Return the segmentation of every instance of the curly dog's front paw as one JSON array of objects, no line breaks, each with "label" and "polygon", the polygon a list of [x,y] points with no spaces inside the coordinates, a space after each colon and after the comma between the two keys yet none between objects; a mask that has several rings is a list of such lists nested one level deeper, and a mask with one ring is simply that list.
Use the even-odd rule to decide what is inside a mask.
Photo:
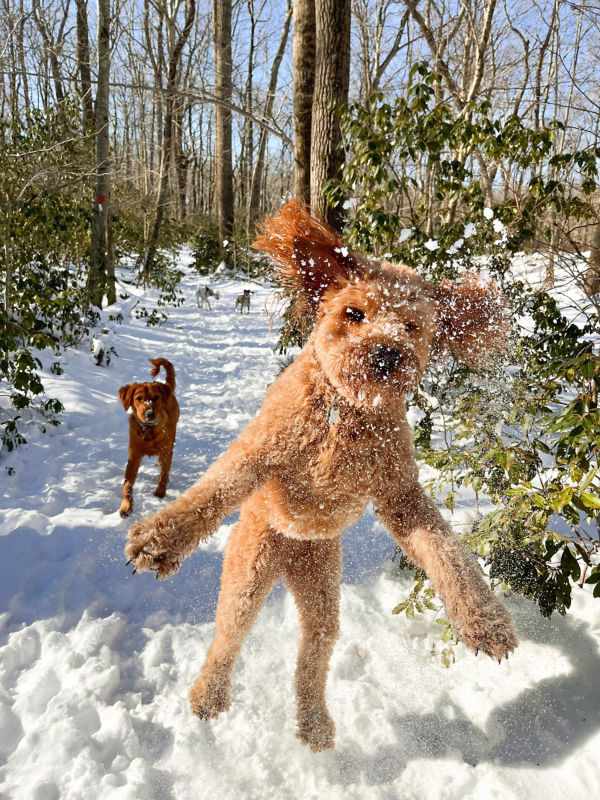
[{"label": "curly dog's front paw", "polygon": [[313,707],[299,710],[298,715],[298,724],[297,737],[303,743],[308,745],[312,752],[317,752],[334,747],[335,733],[335,725],[326,708],[320,704]]},{"label": "curly dog's front paw", "polygon": [[230,706],[230,690],[229,685],[226,681],[210,680],[203,678],[199,678],[190,690],[189,695],[190,708],[193,714],[201,719],[207,719],[216,718],[221,713],[229,710]]},{"label": "curly dog's front paw", "polygon": [[184,556],[175,545],[175,538],[172,531],[167,532],[164,526],[156,519],[156,515],[152,515],[144,520],[133,525],[128,534],[128,541],[125,547],[125,554],[128,559],[127,563],[134,562],[136,572],[151,571],[155,572],[157,578],[162,579],[174,574],[181,566]]},{"label": "curly dog's front paw", "polygon": [[513,620],[503,605],[498,601],[494,601],[473,611],[468,621],[459,627],[459,637],[465,644],[477,653],[481,651],[500,662],[502,658],[507,657],[518,645],[518,640],[515,633]]}]

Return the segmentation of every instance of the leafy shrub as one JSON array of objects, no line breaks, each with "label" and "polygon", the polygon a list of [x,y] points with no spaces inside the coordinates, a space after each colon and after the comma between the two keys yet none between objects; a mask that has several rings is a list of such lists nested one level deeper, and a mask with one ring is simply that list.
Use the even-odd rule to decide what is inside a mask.
[{"label": "leafy shrub", "polygon": [[219,263],[220,259],[220,254],[218,230],[214,223],[204,222],[199,228],[192,238],[191,244],[194,261],[193,266],[200,276],[204,276],[212,273]]},{"label": "leafy shrub", "polygon": [[[177,307],[184,303],[184,296],[179,290],[179,284],[184,273],[175,266],[174,258],[163,251],[159,251],[154,260],[150,273],[140,277],[146,278],[147,284],[159,289],[157,304],[160,307],[172,306]],[[147,326],[161,325],[168,320],[168,313],[154,309],[150,310],[143,306],[134,310],[137,319],[146,319]]]},{"label": "leafy shrub", "polygon": [[[333,205],[350,196],[345,237],[353,247],[407,263],[429,278],[455,277],[465,269],[485,269],[502,287],[513,319],[525,320],[528,328],[516,331],[508,363],[483,377],[451,359],[434,364],[411,401],[421,410],[415,434],[418,457],[437,471],[428,488],[453,510],[456,488],[468,487],[474,492],[478,509],[483,496],[491,500],[495,509],[479,516],[465,543],[488,563],[491,580],[530,598],[545,616],[568,611],[574,585],[593,584],[595,596],[600,596],[598,517],[600,510],[600,481],[598,473],[600,355],[598,351],[600,320],[593,304],[581,304],[576,322],[567,319],[550,293],[527,286],[512,273],[512,255],[533,237],[551,238],[547,215],[552,212],[566,229],[591,218],[595,212],[588,199],[596,188],[599,148],[556,154],[554,133],[562,127],[557,123],[532,131],[516,116],[493,118],[489,103],[473,103],[458,115],[449,104],[437,102],[438,78],[423,65],[416,65],[406,96],[389,105],[377,94],[364,106],[350,105],[341,116],[347,157],[341,181],[329,183],[325,195]],[[518,191],[507,186],[501,201],[492,203],[481,162],[508,176],[518,169],[526,178]],[[423,577],[417,574],[412,595],[394,610],[408,613],[426,607],[422,597],[432,600]],[[427,187],[418,179],[426,174]]]},{"label": "leafy shrub", "polygon": [[81,127],[77,107],[66,101],[59,108],[46,112],[32,110],[10,123],[0,119],[0,242],[0,277],[2,288],[0,311],[0,377],[8,403],[2,403],[0,419],[2,446],[10,449],[25,440],[17,424],[28,419],[36,419],[44,425],[53,424],[61,406],[55,399],[40,401],[44,388],[39,376],[40,363],[33,351],[51,347],[52,351],[80,342],[98,317],[87,302],[83,272],[89,225],[89,215],[85,201],[87,173],[86,161],[90,158],[90,141]]}]

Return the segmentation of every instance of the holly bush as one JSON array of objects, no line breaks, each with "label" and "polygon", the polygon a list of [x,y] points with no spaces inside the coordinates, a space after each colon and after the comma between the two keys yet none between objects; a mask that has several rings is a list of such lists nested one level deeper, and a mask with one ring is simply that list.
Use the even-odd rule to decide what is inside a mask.
[{"label": "holly bush", "polygon": [[47,111],[31,110],[9,123],[0,119],[0,363],[0,446],[9,450],[25,440],[19,425],[24,419],[38,419],[43,425],[56,423],[55,416],[62,408],[58,400],[41,399],[44,388],[39,375],[41,363],[35,352],[49,347],[55,352],[82,339],[97,318],[86,298],[84,271],[90,219],[85,201],[88,164],[91,157],[91,141],[82,128],[77,107],[66,101],[58,109]]},{"label": "holly bush", "polygon": [[[377,93],[364,105],[350,105],[341,112],[346,158],[342,178],[326,185],[325,196],[334,205],[344,204],[348,214],[344,235],[352,247],[410,265],[430,279],[455,278],[467,269],[485,273],[502,288],[514,329],[509,355],[491,372],[477,374],[451,358],[436,360],[410,402],[419,418],[414,436],[419,460],[433,468],[427,487],[452,511],[461,486],[473,492],[478,515],[464,542],[487,563],[490,579],[531,599],[545,616],[568,610],[574,586],[588,584],[600,596],[598,517],[600,510],[599,446],[600,324],[597,307],[577,289],[584,281],[576,270],[569,290],[580,299],[577,310],[562,308],[552,291],[533,286],[518,275],[516,253],[526,245],[535,248],[552,242],[551,218],[567,230],[589,222],[596,213],[593,202],[597,190],[599,147],[557,153],[558,121],[535,131],[515,115],[494,116],[489,102],[474,102],[459,112],[448,102],[440,102],[441,80],[422,63],[414,67],[406,95],[390,103]],[[396,607],[396,613],[423,610],[433,603],[427,582],[417,573],[412,595]],[[491,175],[503,175],[503,191],[495,190]]]}]

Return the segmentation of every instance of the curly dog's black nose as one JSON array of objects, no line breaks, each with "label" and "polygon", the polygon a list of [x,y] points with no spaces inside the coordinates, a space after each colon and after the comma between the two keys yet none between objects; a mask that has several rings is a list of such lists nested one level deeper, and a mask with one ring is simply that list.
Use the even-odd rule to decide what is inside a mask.
[{"label": "curly dog's black nose", "polygon": [[373,346],[369,354],[369,362],[374,376],[376,380],[382,380],[394,372],[397,368],[402,360],[403,356],[399,350],[382,344]]}]

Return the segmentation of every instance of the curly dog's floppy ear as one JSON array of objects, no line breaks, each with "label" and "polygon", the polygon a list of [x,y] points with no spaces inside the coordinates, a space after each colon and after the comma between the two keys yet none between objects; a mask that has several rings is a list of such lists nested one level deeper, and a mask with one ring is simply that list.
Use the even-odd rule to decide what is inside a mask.
[{"label": "curly dog's floppy ear", "polygon": [[136,384],[129,384],[121,387],[118,391],[118,395],[121,402],[123,406],[126,411],[131,407]]},{"label": "curly dog's floppy ear", "polygon": [[438,302],[438,323],[441,347],[446,347],[459,359],[473,369],[484,367],[491,361],[491,357],[506,350],[508,339],[508,326],[504,316],[504,306],[503,299],[495,283],[483,284],[474,273],[468,272],[459,283],[445,279],[436,289],[436,298]]},{"label": "curly dog's floppy ear", "polygon": [[314,316],[322,296],[328,287],[356,271],[357,263],[335,231],[322,222],[313,218],[304,205],[295,200],[289,200],[277,214],[263,223],[261,236],[254,242],[253,247],[267,254],[278,268],[278,280],[287,295],[294,295],[294,316],[299,317],[307,313]]}]

